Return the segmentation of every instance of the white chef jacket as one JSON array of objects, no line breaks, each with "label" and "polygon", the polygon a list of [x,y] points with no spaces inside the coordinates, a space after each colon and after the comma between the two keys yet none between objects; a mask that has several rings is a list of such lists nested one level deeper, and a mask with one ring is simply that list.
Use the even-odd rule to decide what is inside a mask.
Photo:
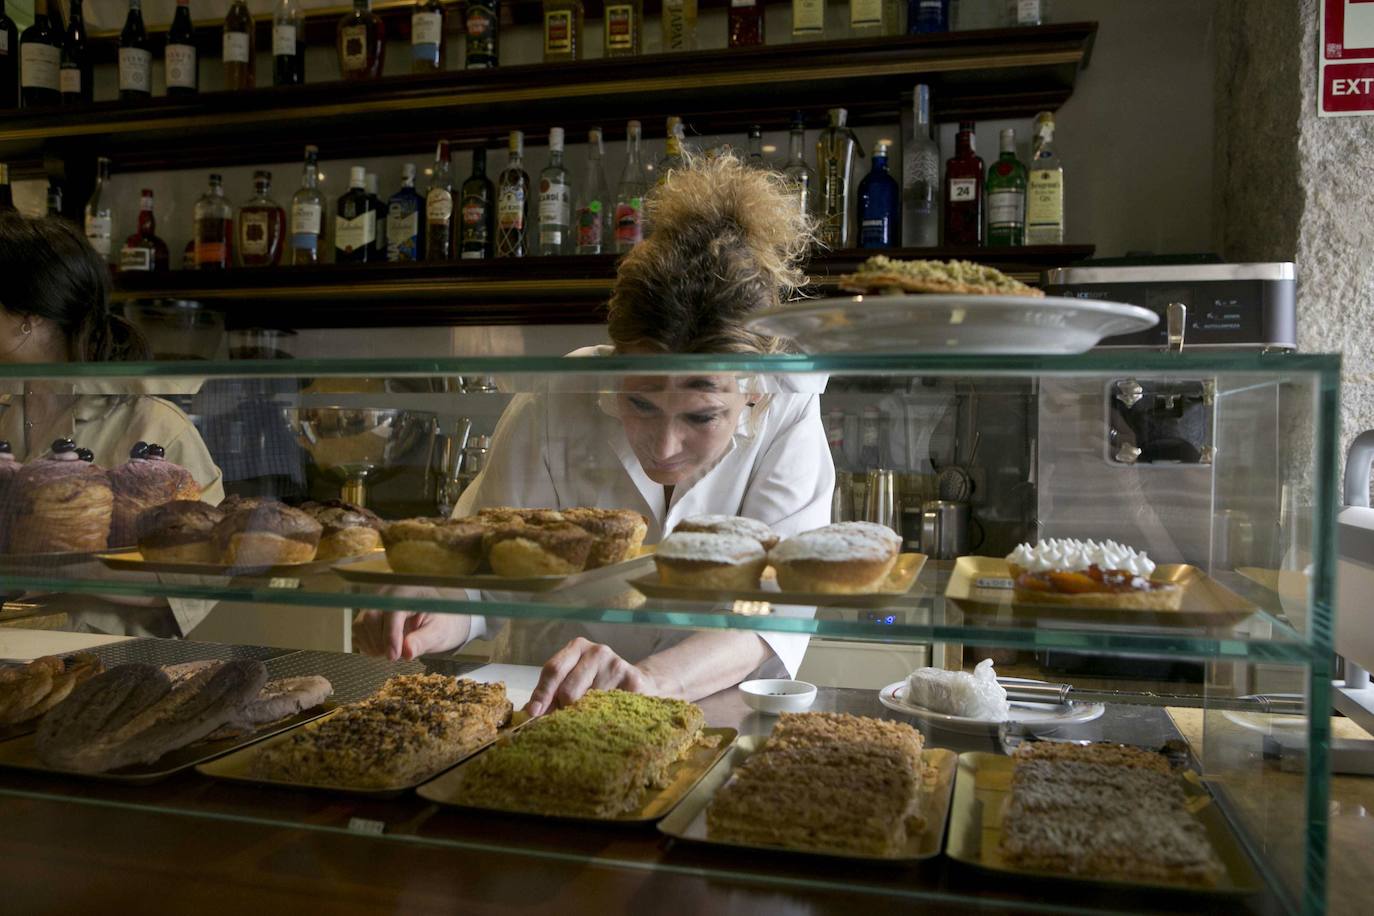
[{"label": "white chef jacket", "polygon": [[[498,506],[571,508],[581,506],[635,509],[648,519],[647,543],[655,543],[684,519],[703,514],[741,515],[763,521],[784,537],[829,524],[835,474],[818,405],[825,376],[761,376],[748,381],[756,406],[745,409],[725,453],[713,464],[674,488],[671,503],[666,505],[663,486],[650,480],[634,453],[621,422],[606,409],[614,396],[550,391],[517,394],[499,420],[490,449],[491,463],[458,500],[454,516],[469,515],[482,508]],[[557,621],[543,623],[512,621],[496,638],[495,661],[540,663],[577,635],[605,644],[633,663],[690,637],[690,630]],[[757,674],[795,676],[809,640],[804,634],[758,633],[775,655]],[[614,351],[609,345],[579,349],[570,356],[608,356]],[[777,614],[811,615],[815,608],[774,607]],[[487,633],[486,619],[474,616],[472,639]]]}]

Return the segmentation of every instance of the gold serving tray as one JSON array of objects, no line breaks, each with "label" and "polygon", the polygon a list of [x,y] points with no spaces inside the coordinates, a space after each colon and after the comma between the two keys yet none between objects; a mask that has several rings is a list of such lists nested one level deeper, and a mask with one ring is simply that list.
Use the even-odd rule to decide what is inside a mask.
[{"label": "gold serving tray", "polygon": [[[1097,608],[1076,607],[1016,601],[1010,585],[1011,578],[1008,565],[1004,559],[978,556],[967,556],[958,558],[944,595],[970,614],[1009,614],[1016,617],[1101,623],[1203,627],[1231,626],[1257,613],[1257,607],[1223,586],[1194,566],[1181,564],[1159,565],[1152,579],[1178,584],[1183,590],[1180,610]],[[996,587],[985,584],[989,581],[1006,581],[1007,587]]]},{"label": "gold serving tray", "polygon": [[1019,875],[1112,885],[1175,889],[1204,894],[1249,895],[1262,890],[1262,882],[1222,813],[1203,789],[1184,779],[1184,786],[1194,815],[1202,825],[1225,870],[1217,885],[1211,886],[1180,882],[1114,879],[1027,869],[1007,863],[1002,859],[999,848],[1004,807],[1009,798],[1013,761],[1011,757],[985,752],[968,752],[960,755],[946,853],[954,860],[980,868]]},{"label": "gold serving tray", "polygon": [[957,756],[952,750],[926,747],[922,756],[927,769],[935,772],[935,779],[925,783],[923,811],[926,817],[925,828],[921,833],[909,837],[905,848],[889,856],[864,855],[848,851],[752,844],[712,839],[707,832],[706,810],[715,793],[728,781],[734,769],[764,746],[766,739],[757,735],[740,739],[670,815],[659,822],[658,831],[677,839],[720,846],[817,855],[871,862],[909,863],[934,857],[940,853],[954,787]]},{"label": "gold serving tray", "polygon": [[673,764],[669,770],[670,783],[663,788],[650,790],[643,803],[636,809],[611,818],[556,814],[547,815],[537,812],[483,805],[472,805],[455,801],[467,772],[467,765],[459,766],[418,788],[418,795],[432,802],[475,810],[481,810],[609,824],[644,825],[658,820],[669,814],[730,749],[738,734],[734,728],[704,728],[702,734],[706,738],[718,738],[713,747],[699,743],[693,747],[685,758]]},{"label": "gold serving tray", "polygon": [[317,560],[296,564],[282,564],[267,566],[233,566],[222,564],[178,563],[146,560],[136,548],[127,552],[117,553],[108,552],[95,555],[110,570],[151,573],[174,574],[230,578],[290,578],[297,579],[307,576],[325,574],[340,561],[336,559]]},{"label": "gold serving tray", "polygon": [[[362,787],[338,784],[278,780],[261,777],[253,773],[253,766],[259,754],[274,745],[291,737],[288,733],[278,734],[269,740],[260,742],[237,752],[197,766],[197,771],[204,775],[223,780],[267,786],[339,793],[374,798],[394,798],[411,790],[485,749],[496,741],[517,731],[529,719],[524,719],[520,723],[499,729],[494,738],[466,750],[442,766],[407,783],[383,787]],[[344,707],[339,707],[320,717],[319,722],[338,713]]]},{"label": "gold serving tray", "polygon": [[16,571],[34,567],[45,568],[68,566],[86,562],[103,561],[105,557],[127,556],[137,552],[135,547],[109,548],[92,551],[77,551],[19,554],[0,554],[0,571]]},{"label": "gold serving tray", "polygon": [[[920,553],[902,553],[877,593],[839,594],[808,592],[786,592],[774,589],[724,589],[698,588],[661,584],[656,573],[629,580],[629,584],[648,597],[675,600],[698,601],[759,601],[788,605],[839,606],[853,608],[878,608],[893,604],[896,600],[907,596],[913,589],[917,579],[927,560],[927,556]],[[771,566],[764,569],[763,579],[775,583],[777,575]]]},{"label": "gold serving tray", "polygon": [[47,766],[38,757],[35,746],[36,736],[32,733],[0,743],[0,766],[49,773],[62,774],[104,781],[136,785],[146,785],[162,780],[191,767],[291,729],[327,714],[327,707],[320,706],[267,726],[251,735],[214,741],[202,741],[168,752],[153,764],[138,764],[103,773],[79,773]]},{"label": "gold serving tray", "polygon": [[570,587],[608,577],[624,574],[631,565],[651,555],[656,548],[652,545],[645,545],[640,547],[635,555],[620,563],[562,576],[504,577],[489,572],[450,576],[393,572],[384,554],[371,555],[363,559],[342,561],[333,567],[335,573],[345,580],[353,583],[388,586],[404,585],[443,588],[464,588],[508,592],[541,592]]}]

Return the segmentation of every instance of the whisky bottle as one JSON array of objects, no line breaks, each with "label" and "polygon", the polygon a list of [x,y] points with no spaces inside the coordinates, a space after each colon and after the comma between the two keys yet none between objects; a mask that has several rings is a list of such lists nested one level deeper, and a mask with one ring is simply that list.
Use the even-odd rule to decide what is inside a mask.
[{"label": "whisky bottle", "polygon": [[522,165],[523,149],[523,131],[513,130],[509,135],[509,162],[498,178],[496,215],[497,227],[495,251],[496,257],[522,257],[528,254],[527,232],[530,190],[530,180]]},{"label": "whisky bottle", "polygon": [[453,258],[454,230],[454,202],[451,172],[451,155],[449,141],[441,140],[437,142],[432,178],[425,197],[425,261],[447,261]]},{"label": "whisky bottle", "polygon": [[48,14],[48,0],[35,0],[33,23],[23,31],[19,41],[21,98],[24,107],[55,106],[61,103],[60,80],[60,61],[62,37],[50,20]]},{"label": "whisky bottle", "polygon": [[[63,104],[89,104],[93,99],[93,65],[86,45],[87,33],[85,24],[82,0],[71,0],[70,11],[70,20],[63,42],[60,60],[59,80]],[[0,100],[0,109],[14,104],[11,98]],[[0,70],[5,66],[5,55],[0,52]],[[0,75],[0,88],[6,84],[4,78]],[[10,43],[11,55],[17,49]]]},{"label": "whisky bottle", "polygon": [[872,157],[870,173],[861,181],[858,189],[859,205],[859,248],[894,248],[901,238],[900,225],[900,189],[888,170],[889,141],[880,140],[875,145]]},{"label": "whisky bottle", "polygon": [[283,210],[270,196],[271,172],[257,169],[254,173],[254,196],[240,208],[238,223],[238,241],[239,265],[247,267],[276,266],[280,261],[286,218]]},{"label": "whisky bottle", "polygon": [[984,162],[976,153],[974,121],[962,121],[956,137],[956,153],[947,161],[944,188],[944,245],[983,245],[984,194]]},{"label": "whisky bottle", "polygon": [[386,227],[388,211],[387,203],[379,196],[379,184],[378,177],[375,173],[368,171],[365,175],[365,191],[369,199],[369,204],[377,215],[376,220],[376,232],[369,261],[383,262],[387,260]]},{"label": "whisky bottle", "polygon": [[195,204],[193,210],[193,224],[194,262],[197,270],[218,270],[227,269],[233,261],[233,208],[223,196],[222,179],[219,174],[210,174],[208,191]]},{"label": "whisky bottle", "polygon": [[829,109],[829,125],[821,133],[817,140],[818,194],[818,241],[832,249],[850,247],[853,243],[853,226],[851,200],[852,179],[856,156],[862,156],[863,152],[853,131],[847,127],[847,109]]},{"label": "whisky bottle", "polygon": [[110,175],[110,159],[100,156],[97,160],[97,172],[95,186],[84,210],[84,232],[88,241],[102,260],[109,261],[111,255],[113,222],[111,203],[111,195],[107,188]]},{"label": "whisky bottle", "polygon": [[1052,112],[1041,112],[1036,116],[1032,158],[1027,179],[1026,224],[1025,241],[1027,245],[1045,245],[1064,244],[1065,235],[1064,174],[1062,165],[1053,148],[1054,118]]},{"label": "whisky bottle", "polygon": [[564,130],[558,126],[550,129],[549,147],[550,163],[540,174],[538,207],[539,219],[539,233],[538,255],[543,256],[565,255],[570,233],[572,197],[567,171],[564,165]]},{"label": "whisky bottle", "polygon": [[939,245],[940,229],[938,206],[941,162],[939,146],[933,136],[930,112],[930,91],[928,85],[918,83],[913,92],[913,121],[912,134],[904,149],[903,170],[903,195],[902,244],[911,247],[934,247]]},{"label": "whisky bottle", "polygon": [[576,212],[575,249],[578,255],[590,255],[601,254],[605,249],[608,220],[611,204],[602,161],[604,149],[602,131],[600,127],[594,127],[589,131],[587,165],[583,180],[578,189]]},{"label": "whisky bottle", "polygon": [[740,47],[759,46],[765,44],[765,26],[766,18],[761,0],[731,0],[730,5],[728,25],[728,44],[730,48]]},{"label": "whisky bottle", "polygon": [[609,0],[604,6],[604,45],[606,57],[630,56],[641,54],[643,9],[642,0]]},{"label": "whisky bottle", "polygon": [[119,266],[120,272],[134,272],[165,271],[169,269],[169,252],[165,242],[156,235],[156,224],[154,214],[154,192],[150,189],[142,189],[137,231],[129,236],[120,254]]},{"label": "whisky bottle", "polygon": [[290,263],[294,265],[315,264],[321,261],[321,250],[320,246],[325,208],[324,197],[319,190],[318,149],[311,144],[305,148],[305,155],[302,184],[292,197],[290,217]]},{"label": "whisky bottle", "polygon": [[461,235],[460,258],[466,259],[492,258],[495,232],[495,188],[486,173],[487,157],[485,147],[473,150],[472,174],[464,182],[461,189]]},{"label": "whisky bottle", "polygon": [[582,36],[584,9],[581,0],[543,0],[544,31],[544,62],[580,60],[582,55]]},{"label": "whisky bottle", "polygon": [[303,17],[296,0],[278,0],[273,15],[272,45],[273,53],[273,85],[297,85],[305,83],[305,38]]},{"label": "whisky bottle", "polygon": [[388,201],[385,236],[387,260],[391,262],[417,262],[424,251],[425,223],[425,199],[415,190],[416,166],[412,163],[405,163],[402,167],[402,186]]},{"label": "whisky bottle", "polygon": [[189,7],[189,0],[178,0],[173,20],[168,32],[164,55],[164,68],[168,96],[195,95],[198,91],[198,57],[195,43],[194,28]]},{"label": "whisky bottle", "polygon": [[19,103],[19,36],[17,24],[7,14],[5,8],[5,0],[0,0],[0,111],[16,108]]},{"label": "whisky bottle", "polygon": [[353,0],[353,10],[339,21],[337,33],[337,51],[342,78],[346,80],[371,80],[380,77],[383,70],[386,46],[384,22],[371,11],[371,0]]},{"label": "whisky bottle", "polygon": [[805,158],[805,127],[801,112],[795,112],[790,127],[788,159],[783,168],[783,175],[801,213],[807,215],[815,214],[818,181],[815,170],[810,167]]},{"label": "whisky bottle", "polygon": [[663,0],[661,21],[663,36],[663,52],[690,51],[695,50],[697,46],[697,17],[698,7],[697,0]]},{"label": "whisky bottle", "polygon": [[1000,132],[1000,157],[989,167],[985,186],[987,213],[987,245],[992,246],[1018,246],[1024,244],[1027,179],[1027,169],[1016,157],[1015,129],[1007,128]]},{"label": "whisky bottle", "polygon": [[255,84],[255,27],[253,19],[244,0],[233,0],[225,16],[222,35],[222,62],[224,78],[224,89],[229,90],[239,90],[252,89]]},{"label": "whisky bottle", "polygon": [[366,169],[361,166],[353,166],[350,170],[350,189],[338,199],[335,223],[335,260],[341,263],[358,263],[376,260],[374,245],[376,239],[378,213],[365,189],[366,181]]},{"label": "whisky bottle", "polygon": [[499,0],[470,0],[466,5],[466,34],[465,38],[466,52],[465,69],[495,68],[499,63],[499,21],[500,17]]},{"label": "whisky bottle", "polygon": [[440,71],[445,69],[446,48],[445,35],[445,16],[443,3],[439,0],[419,0],[411,16],[411,70],[416,73]]}]

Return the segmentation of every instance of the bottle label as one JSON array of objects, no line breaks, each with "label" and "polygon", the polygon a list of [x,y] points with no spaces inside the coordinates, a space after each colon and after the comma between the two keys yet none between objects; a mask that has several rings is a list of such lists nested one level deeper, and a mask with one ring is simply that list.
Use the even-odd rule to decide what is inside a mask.
[{"label": "bottle label", "polygon": [[419,228],[419,214],[417,210],[410,209],[399,203],[391,203],[386,223],[387,254],[390,261],[414,261],[418,259],[417,243]]},{"label": "bottle label", "polygon": [[351,219],[336,215],[335,236],[335,248],[343,252],[348,253],[373,245],[376,238],[376,211],[368,211]]},{"label": "bottle label", "polygon": [[151,271],[153,266],[152,250],[144,247],[126,247],[121,250],[119,264],[120,272],[143,271]]},{"label": "bottle label", "polygon": [[573,48],[572,27],[572,12],[568,10],[547,10],[545,14],[545,27],[544,31],[546,55],[571,53]]},{"label": "bottle label", "polygon": [[1041,10],[1041,0],[1017,0],[1017,25],[1036,25],[1040,23],[1042,17]]},{"label": "bottle label", "polygon": [[605,5],[605,45],[607,50],[626,51],[633,50],[633,26],[634,6],[627,4]]},{"label": "bottle label", "polygon": [[525,220],[526,198],[524,189],[519,185],[510,185],[501,189],[498,199],[497,212],[497,221],[500,229],[518,231],[523,230],[525,226]]},{"label": "bottle label", "polygon": [[497,55],[497,34],[498,24],[490,6],[485,3],[469,2],[467,6],[466,28],[467,68],[472,69],[494,66]]},{"label": "bottle label", "polygon": [[1014,228],[1022,225],[1023,217],[1024,193],[1018,190],[996,190],[990,192],[987,197],[988,221],[990,227],[1005,228]]},{"label": "bottle label", "polygon": [[569,222],[571,204],[569,186],[562,182],[554,183],[547,179],[541,179],[538,209],[541,227],[545,225],[561,227],[566,227]]},{"label": "bottle label", "polygon": [[60,89],[59,76],[60,52],[58,48],[49,45],[33,42],[21,43],[21,86],[31,88],[42,88],[56,90]]},{"label": "bottle label", "polygon": [[118,52],[118,82],[120,91],[149,92],[151,83],[150,75],[151,65],[151,55],[148,51],[136,48],[120,48]]},{"label": "bottle label", "polygon": [[[462,240],[464,244],[471,243],[485,244],[487,240],[486,213],[486,207],[482,198],[470,197],[464,200],[462,211]],[[481,257],[481,253],[474,253],[464,252],[462,257]]]},{"label": "bottle label", "polygon": [[730,6],[733,8],[754,8],[757,4],[757,0],[731,0]]},{"label": "bottle label", "polygon": [[85,218],[85,235],[97,253],[106,259],[110,255],[111,249],[112,217],[107,214],[88,214]]},{"label": "bottle label", "polygon": [[249,63],[250,36],[245,32],[231,32],[225,31],[222,37],[222,58],[225,63]]},{"label": "bottle label", "polygon": [[1064,222],[1063,199],[1063,179],[1062,172],[1055,170],[1039,170],[1031,173],[1027,198],[1026,223],[1028,227],[1044,229],[1061,227]]},{"label": "bottle label", "polygon": [[269,236],[270,226],[269,215],[264,212],[241,212],[240,226],[242,249],[242,254],[246,256],[265,256],[269,254]]},{"label": "bottle label", "polygon": [[823,0],[793,0],[793,34],[820,34],[823,30],[825,5]]},{"label": "bottle label", "polygon": [[641,198],[635,198],[626,203],[618,203],[615,212],[615,235],[617,243],[628,245],[638,244],[642,239]]},{"label": "bottle label", "polygon": [[412,39],[412,45],[416,46],[423,45],[437,46],[443,39],[443,16],[438,12],[427,12],[414,12],[411,17]]},{"label": "bottle label", "polygon": [[[293,239],[297,236],[319,236],[321,229],[322,217],[321,206],[318,202],[308,201],[293,203],[291,210],[291,232]],[[306,246],[296,245],[296,247],[313,247],[313,242]]]},{"label": "bottle label", "polygon": [[[79,94],[81,91],[81,72],[79,68],[75,66],[63,66],[60,72],[60,89],[65,94]],[[0,35],[4,35],[1,31]]]},{"label": "bottle label", "polygon": [[861,243],[863,247],[883,247],[891,245],[892,241],[888,217],[866,218],[861,222]]},{"label": "bottle label", "polygon": [[297,27],[293,24],[275,24],[273,28],[273,56],[292,56],[296,55],[297,33]]},{"label": "bottle label", "polygon": [[440,189],[434,189],[429,192],[426,198],[426,206],[427,222],[431,224],[445,224],[451,219],[453,212],[453,200],[450,192]]},{"label": "bottle label", "polygon": [[602,202],[593,200],[584,207],[580,208],[577,215],[576,244],[583,253],[594,253],[599,252],[603,242],[604,233],[603,212]]},{"label": "bottle label", "polygon": [[950,199],[951,203],[961,203],[972,202],[977,199],[977,180],[973,178],[949,178],[949,185]]},{"label": "bottle label", "polygon": [[882,25],[882,16],[883,0],[850,0],[850,23],[852,27],[877,26]]},{"label": "bottle label", "polygon": [[341,34],[341,45],[342,51],[341,64],[343,70],[364,70],[368,68],[367,39],[367,30],[365,26],[358,25],[345,27]]},{"label": "bottle label", "polygon": [[695,0],[690,1],[690,13],[688,0],[666,0],[662,5],[663,44],[664,51],[692,50],[695,36],[696,5]]},{"label": "bottle label", "polygon": [[197,52],[195,46],[184,44],[170,44],[166,46],[165,57],[166,81],[169,87],[190,88],[197,88]]}]

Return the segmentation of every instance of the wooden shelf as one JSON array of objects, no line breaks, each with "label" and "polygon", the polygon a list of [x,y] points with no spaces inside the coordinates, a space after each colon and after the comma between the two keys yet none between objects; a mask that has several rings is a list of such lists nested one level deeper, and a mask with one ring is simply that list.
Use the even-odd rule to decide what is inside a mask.
[{"label": "wooden shelf", "polygon": [[[187,299],[224,311],[229,327],[265,326],[283,328],[437,326],[507,324],[590,324],[604,321],[604,307],[614,281],[616,257],[606,256],[506,259],[420,264],[329,265],[220,271],[176,271],[157,274],[122,274],[117,277],[114,298],[118,302],[160,299]],[[889,250],[883,253],[902,258],[963,258],[989,264],[1025,281],[1038,282],[1041,271],[1074,263],[1093,255],[1094,245],[1065,245],[1012,248],[941,248]],[[834,289],[837,276],[852,270],[875,251],[846,250],[815,257],[808,268],[818,293]]]},{"label": "wooden shelf", "polygon": [[848,107],[852,124],[895,122],[915,81],[931,83],[936,117],[943,120],[1023,116],[1058,108],[1070,95],[1097,31],[1095,22],[773,46],[389,77],[370,83],[323,83],[155,99],[134,106],[113,101],[75,108],[28,109],[0,114],[0,162],[64,161],[79,173],[94,155],[109,155],[117,171],[145,171],[297,160],[305,143],[317,143],[325,160],[424,150],[442,136],[462,145],[495,144],[508,129],[525,129],[531,142],[541,142],[546,125],[560,124],[574,136],[601,124],[613,139],[629,117],[645,120],[651,138],[664,117],[677,113],[699,133],[741,131],[751,123],[782,124],[798,108],[818,127],[828,107]]}]

